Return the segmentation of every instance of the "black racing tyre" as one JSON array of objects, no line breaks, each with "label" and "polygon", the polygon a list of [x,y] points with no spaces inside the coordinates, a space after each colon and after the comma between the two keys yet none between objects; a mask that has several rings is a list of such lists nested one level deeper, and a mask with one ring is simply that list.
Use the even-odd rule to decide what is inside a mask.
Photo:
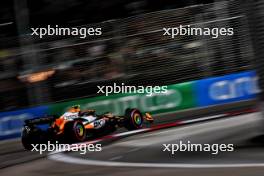
[{"label": "black racing tyre", "polygon": [[86,139],[86,130],[82,122],[80,121],[70,121],[65,124],[64,135],[64,137],[69,143],[82,142]]},{"label": "black racing tyre", "polygon": [[21,136],[21,140],[23,147],[27,150],[32,150],[33,148],[32,144],[36,144],[41,142],[41,130],[40,130],[36,128],[23,127],[22,130]]},{"label": "black racing tyre", "polygon": [[27,130],[23,127],[21,136],[21,140],[23,147],[27,150],[32,150],[32,148],[33,148],[31,144],[33,143],[32,137],[31,139],[29,132],[27,131],[29,130]]},{"label": "black racing tyre", "polygon": [[143,116],[139,110],[137,109],[126,109],[125,115],[126,121],[125,119],[124,127],[129,130],[133,130],[142,128],[142,125],[144,120]]}]

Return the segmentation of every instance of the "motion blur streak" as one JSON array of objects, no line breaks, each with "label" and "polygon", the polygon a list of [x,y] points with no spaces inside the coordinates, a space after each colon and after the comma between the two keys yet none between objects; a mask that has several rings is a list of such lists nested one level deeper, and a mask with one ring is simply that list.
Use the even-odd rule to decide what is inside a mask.
[{"label": "motion blur streak", "polygon": [[[257,147],[251,150],[247,150],[252,144],[248,139],[255,135],[260,122],[259,113],[254,113],[231,118],[223,119],[177,128],[171,128],[167,130],[153,132],[129,137],[112,144],[103,148],[102,152],[96,154],[88,152],[87,156],[80,158],[80,154],[68,153],[64,154],[60,153],[48,156],[49,158],[60,162],[47,161],[46,159],[42,159],[13,167],[15,169],[5,169],[1,171],[1,174],[9,175],[20,170],[27,175],[33,175],[37,170],[41,171],[40,175],[53,173],[58,174],[62,172],[78,172],[84,174],[91,174],[96,171],[98,174],[107,175],[106,170],[116,173],[123,171],[128,175],[133,175],[133,170],[136,169],[139,174],[144,174],[146,170],[150,174],[157,172],[162,173],[166,173],[169,175],[181,174],[181,168],[206,169],[201,171],[200,175],[211,175],[207,169],[216,172],[220,169],[225,169],[225,173],[233,173],[232,168],[240,168],[239,173],[248,174],[251,168],[255,169],[257,174],[263,166],[263,160],[261,152],[262,149]],[[185,140],[190,140],[194,142],[198,141],[202,143],[217,141],[220,143],[227,143],[232,141],[235,145],[235,152],[231,154],[221,154],[214,157],[214,162],[212,162],[211,155],[195,153],[187,154],[178,153],[176,157],[167,156],[161,149],[161,143],[172,143],[180,139]],[[184,175],[192,175],[198,171],[192,170],[187,170]],[[94,167],[92,169],[87,170],[87,164]],[[119,161],[111,161],[112,158],[115,158]],[[152,167],[156,167],[156,169],[148,170]],[[173,169],[173,170],[165,170],[162,168]],[[243,167],[248,168],[246,172]],[[69,162],[66,165],[62,162]],[[70,168],[68,164],[72,164]],[[144,167],[144,170],[139,169]],[[128,169],[131,167],[134,169]],[[246,156],[251,155],[251,157]]]},{"label": "motion blur streak", "polygon": [[[226,133],[240,133],[243,128],[245,129],[245,126],[252,126],[246,130],[256,127],[259,120],[259,113],[253,113],[255,114],[243,115],[234,119],[226,119],[190,126],[185,127],[177,129],[171,129],[163,131],[162,133],[158,132],[154,132],[146,136],[142,135],[137,137],[136,136],[131,139],[126,139],[122,141],[116,143],[103,150],[108,151],[113,149],[111,148],[125,147],[134,147],[143,146],[146,148],[140,148],[141,152],[148,148],[152,148],[152,150],[154,146],[157,146],[166,141],[173,141],[183,139],[193,139],[197,140],[197,136],[202,139],[202,136],[219,131],[229,131]],[[158,163],[152,161],[158,161],[160,160],[146,159],[152,162],[149,163],[145,162],[130,162],[125,160],[118,162],[113,161],[97,160],[91,158],[88,154],[87,158],[82,158],[74,157],[70,155],[60,153],[55,155],[50,155],[49,158],[56,161],[85,165],[101,166],[118,167],[149,167],[172,168],[220,168],[253,167],[264,167],[264,163],[253,162],[243,161],[238,161],[234,158],[232,163],[215,163],[210,162],[208,163],[201,164],[198,162],[193,162],[187,163],[178,161],[174,158],[176,163]],[[225,133],[211,136],[212,137],[216,137],[224,135]],[[117,156],[122,155],[122,151],[120,154],[118,151]],[[234,154],[227,154],[227,156],[231,156]],[[199,159],[203,160],[206,158],[202,157]],[[179,152],[178,155],[185,155]],[[232,130],[235,126],[237,130]],[[138,150],[135,152],[140,155]],[[225,161],[225,159],[221,159],[223,162]],[[121,157],[124,158],[128,158],[125,156]],[[211,141],[210,137],[208,141]],[[129,155],[133,155],[130,152]],[[127,155],[129,154],[123,153]],[[157,157],[160,155],[156,155]],[[214,156],[216,158],[218,157]]]},{"label": "motion blur streak", "polygon": [[[0,144],[0,175],[42,176],[53,175],[75,176],[80,175],[98,175],[133,176],[137,175],[166,176],[174,175],[187,176],[264,176],[264,155],[263,151],[264,135],[263,120],[258,112],[246,111],[250,114],[240,114],[236,110],[246,109],[252,106],[262,110],[264,106],[258,106],[258,94],[263,94],[264,86],[264,28],[264,0],[258,0],[188,0],[172,1],[168,0],[91,0],[1,0],[0,5]],[[126,108],[137,108],[143,112],[150,112],[156,121],[142,130],[123,133],[123,129],[94,141],[86,141],[85,144],[94,143],[102,143],[103,151],[81,155],[76,152],[63,152],[45,153],[41,156],[37,153],[23,151],[20,140],[20,129],[26,119],[49,115],[60,115],[69,107],[78,103],[83,109],[95,109],[97,113],[110,112],[123,115]],[[168,152],[162,152],[162,144],[177,144],[181,139],[183,142],[190,141],[194,144],[234,144],[234,152],[220,152],[216,156],[206,152],[177,152],[173,155]],[[161,95],[146,96],[141,94],[118,94],[106,96],[97,92],[99,87],[113,85],[113,83],[123,83],[128,86],[168,86],[168,93]],[[60,36],[44,36],[30,35],[30,29],[42,28],[48,25],[69,28],[101,28],[102,34],[84,37],[70,35]],[[189,25],[193,28],[226,29],[233,29],[232,35],[220,35],[214,38],[208,35],[178,35],[173,38],[169,35],[163,35],[165,29]]]}]

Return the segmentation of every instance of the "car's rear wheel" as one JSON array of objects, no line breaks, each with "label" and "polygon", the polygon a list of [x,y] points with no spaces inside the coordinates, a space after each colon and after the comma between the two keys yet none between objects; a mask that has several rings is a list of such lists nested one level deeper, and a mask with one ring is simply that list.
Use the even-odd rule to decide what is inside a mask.
[{"label": "car's rear wheel", "polygon": [[86,138],[86,130],[82,122],[80,121],[70,121],[65,124],[65,130],[64,132],[65,136],[64,136],[66,140],[70,143],[79,142],[83,142]]},{"label": "car's rear wheel", "polygon": [[144,119],[142,114],[141,113],[138,109],[127,109],[125,113],[125,118],[126,118],[124,126],[126,128],[129,130],[133,130],[142,128],[143,122]]},{"label": "car's rear wheel", "polygon": [[27,126],[24,126],[22,129],[21,140],[23,147],[27,150],[32,150],[33,148],[32,144],[37,144],[42,142],[41,139],[41,130],[37,128],[31,127],[31,128]]}]

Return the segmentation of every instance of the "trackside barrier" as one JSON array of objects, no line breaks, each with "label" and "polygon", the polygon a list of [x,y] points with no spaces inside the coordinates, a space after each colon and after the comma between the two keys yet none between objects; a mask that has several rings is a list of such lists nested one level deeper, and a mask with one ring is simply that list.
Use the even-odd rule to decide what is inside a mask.
[{"label": "trackside barrier", "polygon": [[105,96],[90,98],[67,102],[54,104],[50,106],[50,114],[60,114],[73,104],[81,104],[83,109],[89,108],[96,109],[100,113],[110,111],[116,114],[123,114],[128,107],[136,107],[145,112],[150,112],[153,114],[157,114],[169,112],[174,112],[180,110],[184,110],[192,108],[196,108],[235,102],[246,100],[254,99],[260,91],[257,85],[257,77],[255,71],[249,71],[223,76],[205,79],[189,82],[171,85],[169,85],[167,93],[163,94],[155,94],[151,96],[148,96],[140,94],[117,94],[106,97]]},{"label": "trackside barrier", "polygon": [[195,93],[198,106],[199,107],[203,107],[213,105],[228,103],[252,99],[256,98],[257,94],[260,93],[260,89],[258,87],[258,78],[255,72],[256,71],[247,71],[249,72],[245,72],[234,74],[218,77],[205,79],[197,81],[196,80],[195,89],[196,93]]},{"label": "trackside barrier", "polygon": [[54,104],[50,106],[50,114],[60,114],[64,111],[70,106],[74,104],[80,104],[83,109],[89,108],[94,109],[99,113],[110,112],[121,115],[124,114],[126,108],[131,107],[135,107],[139,108],[143,112],[152,112],[153,114],[157,114],[166,112],[170,112],[180,110],[192,108],[196,106],[195,99],[194,90],[194,86],[193,82],[189,82],[185,83],[177,84],[168,86],[168,91],[163,94],[153,94],[152,96],[148,96],[140,94],[118,94],[107,96],[102,96],[93,98],[89,98],[85,99],[62,103]]},{"label": "trackside barrier", "polygon": [[12,138],[19,137],[21,133],[21,130],[24,120],[40,116],[47,114],[48,106],[41,106],[33,108],[19,110],[15,111],[8,112],[4,112],[0,113],[0,140]]},{"label": "trackside barrier", "polygon": [[248,71],[239,73],[189,82],[171,85],[169,85],[167,93],[161,94],[153,94],[152,96],[148,96],[140,94],[118,94],[107,96],[103,96],[91,98],[87,98],[73,101],[52,104],[47,106],[43,106],[32,108],[15,111],[0,113],[0,140],[17,137],[21,136],[20,135],[21,128],[25,119],[41,116],[48,114],[61,114],[70,106],[74,104],[80,104],[83,109],[89,108],[94,109],[99,113],[103,113],[109,111],[119,115],[124,114],[126,108],[131,107],[137,107],[143,112],[150,112],[154,115],[157,115],[161,113],[172,113],[181,110],[186,110],[195,108],[206,107],[213,105],[222,105],[227,103],[238,102],[244,100],[254,99],[260,91],[257,85],[257,77],[255,71]]}]

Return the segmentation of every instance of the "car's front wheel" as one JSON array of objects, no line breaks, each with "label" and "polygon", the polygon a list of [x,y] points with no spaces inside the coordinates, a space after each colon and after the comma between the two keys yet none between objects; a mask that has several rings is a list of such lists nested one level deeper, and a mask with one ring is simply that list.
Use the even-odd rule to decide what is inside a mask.
[{"label": "car's front wheel", "polygon": [[82,122],[80,121],[70,121],[65,124],[64,136],[65,138],[69,143],[82,142],[86,139],[86,130]]},{"label": "car's front wheel", "polygon": [[141,113],[138,109],[127,109],[125,113],[125,119],[126,117],[124,127],[128,129],[129,130],[133,130],[142,128],[143,123],[144,119],[142,114]]}]

